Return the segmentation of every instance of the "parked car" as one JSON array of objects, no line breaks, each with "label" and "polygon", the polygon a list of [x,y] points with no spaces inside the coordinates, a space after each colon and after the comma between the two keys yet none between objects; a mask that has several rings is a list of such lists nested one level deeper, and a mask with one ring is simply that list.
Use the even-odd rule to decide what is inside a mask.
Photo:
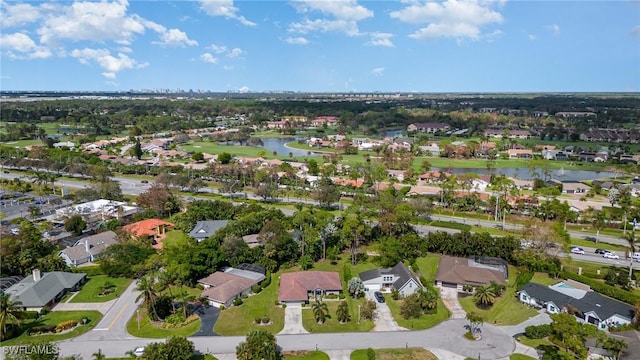
[{"label": "parked car", "polygon": [[383,294],[381,292],[377,291],[373,293],[376,299],[379,303],[385,303],[385,299]]},{"label": "parked car", "polygon": [[585,254],[584,249],[583,249],[579,247],[572,247],[571,249],[571,253],[574,254]]},{"label": "parked car", "polygon": [[619,257],[618,255],[611,252],[607,252],[603,254],[604,259],[605,258],[614,259],[619,259]]},{"label": "parked car", "polygon": [[595,252],[597,254],[601,254],[603,255],[608,252],[607,250],[603,249],[596,249]]},{"label": "parked car", "polygon": [[146,184],[150,181],[147,180],[141,180],[141,183]]},{"label": "parked car", "polygon": [[138,357],[142,356],[144,353],[144,347],[137,347],[133,352],[134,355]]}]

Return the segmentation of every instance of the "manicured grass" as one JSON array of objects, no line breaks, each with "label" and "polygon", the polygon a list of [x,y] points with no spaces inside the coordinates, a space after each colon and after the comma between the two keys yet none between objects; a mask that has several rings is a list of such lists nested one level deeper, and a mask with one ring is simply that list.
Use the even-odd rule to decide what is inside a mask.
[{"label": "manicured grass", "polygon": [[537,283],[543,285],[553,285],[561,281],[561,279],[555,279],[549,276],[548,274],[544,273],[535,273],[531,281],[532,282]]},{"label": "manicured grass", "polygon": [[[127,325],[127,332],[134,336],[144,338],[166,338],[170,336],[189,336],[200,330],[201,322],[199,319],[183,327],[174,329],[162,329],[155,326],[151,323],[149,318],[146,313],[146,310],[141,310],[138,314],[134,314],[129,321]],[[139,330],[138,327],[138,316],[140,317],[139,326]]]},{"label": "manicured grass", "polygon": [[[114,278],[103,275],[99,275],[95,276],[91,276],[88,281],[77,294],[69,301],[72,303],[99,302],[105,302],[117,298],[131,282],[131,279],[125,278]],[[107,295],[103,296],[99,296],[103,289],[108,283],[115,285],[114,291]]]},{"label": "manicured grass", "polygon": [[552,343],[545,338],[541,339],[529,339],[528,337],[524,336],[521,336],[517,337],[517,340],[524,345],[534,348],[536,348],[541,345],[553,345]]},{"label": "manicured grass", "polygon": [[474,302],[472,295],[458,298],[464,310],[468,313],[473,312],[482,317],[485,323],[501,325],[513,325],[518,324],[538,314],[534,309],[527,306],[519,302],[515,295],[516,290],[515,285],[515,280],[518,272],[515,267],[509,266],[509,272],[510,276],[506,286],[505,291],[501,297],[497,299],[493,306],[486,309],[477,307]]},{"label": "manicured grass", "polygon": [[163,246],[182,246],[187,244],[188,235],[183,232],[179,230],[172,230],[168,232],[167,232],[164,239],[162,239]]},{"label": "manicured grass", "polygon": [[323,324],[318,324],[315,319],[312,309],[313,303],[310,304],[303,308],[302,313],[303,326],[311,333],[355,332],[368,331],[374,327],[373,321],[361,319],[358,324],[358,305],[364,304],[365,299],[345,299],[349,305],[349,311],[351,315],[351,320],[343,324],[340,324],[337,318],[336,311],[340,302],[341,301],[325,301],[329,311],[330,318],[326,319]]},{"label": "manicured grass", "polygon": [[612,244],[600,241],[599,243],[595,243],[595,242],[590,240],[577,238],[571,238],[570,241],[571,245],[583,247],[601,248],[602,249],[616,251],[623,252],[628,250],[628,248],[622,245]]},{"label": "manicured grass", "polygon": [[414,319],[405,319],[400,313],[400,309],[403,299],[393,300],[389,294],[385,294],[386,303],[389,307],[394,318],[398,325],[410,330],[420,330],[430,328],[437,325],[450,317],[450,313],[439,297],[437,308],[435,314],[423,315],[421,317]]},{"label": "manicured grass", "polygon": [[[268,287],[262,290],[259,294],[253,295],[246,299],[242,305],[224,309],[216,323],[214,330],[217,334],[226,336],[235,335],[245,336],[250,330],[264,330],[274,334],[280,332],[284,326],[284,309],[280,306],[273,305],[278,298],[279,282],[279,272],[272,275],[272,282]],[[271,318],[271,324],[263,326],[254,324],[254,319],[267,315]]]},{"label": "manicured grass", "polygon": [[329,360],[330,358],[326,353],[318,351],[298,351],[294,352],[283,352],[283,359],[294,360]]},{"label": "manicured grass", "polygon": [[[437,357],[429,351],[422,348],[410,348],[406,349],[375,349],[376,360],[412,360],[416,359],[425,360],[437,360]],[[350,358],[352,360],[367,360],[367,349],[360,349],[352,352]]]},{"label": "manicured grass", "polygon": [[[413,269],[414,271],[419,270],[421,276],[429,282],[429,284],[433,284],[437,271],[441,255],[437,254],[429,254],[425,257],[421,257],[416,259],[416,264],[419,269]],[[426,283],[422,285],[427,285]]]},{"label": "manicured grass", "polygon": [[531,357],[527,355],[515,353],[510,355],[510,360],[536,360],[536,358]]},{"label": "manicured grass", "polygon": [[[19,336],[2,342],[3,346],[32,343],[37,342],[49,342],[62,340],[72,338],[82,334],[90,330],[98,323],[102,316],[101,312],[95,311],[53,311],[37,319],[30,320],[23,323],[22,327],[23,333]],[[49,325],[56,325],[64,321],[71,320],[75,320],[81,323],[83,318],[90,319],[86,325],[79,325],[69,332],[61,334],[30,336],[27,335],[27,330],[34,327]]]}]

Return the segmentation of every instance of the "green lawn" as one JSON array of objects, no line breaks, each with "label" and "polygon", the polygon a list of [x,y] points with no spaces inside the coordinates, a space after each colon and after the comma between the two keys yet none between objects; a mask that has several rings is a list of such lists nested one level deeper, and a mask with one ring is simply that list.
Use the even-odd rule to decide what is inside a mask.
[{"label": "green lawn", "polygon": [[[138,314],[134,314],[129,321],[127,325],[127,332],[134,336],[144,338],[166,338],[170,336],[183,336],[187,337],[193,334],[199,330],[202,322],[199,319],[183,327],[174,329],[162,329],[155,326],[151,323],[149,318],[147,315],[145,310],[141,310]],[[138,315],[140,319],[138,324]]]},{"label": "green lawn", "polygon": [[[284,326],[284,309],[280,306],[275,306],[274,303],[278,298],[279,282],[279,272],[272,275],[272,281],[270,285],[259,293],[244,300],[243,304],[239,306],[234,306],[223,310],[215,325],[214,330],[217,334],[225,336],[236,335],[245,335],[252,330],[264,330],[274,334],[280,332]],[[272,323],[264,326],[255,324],[254,319],[269,315]]]},{"label": "green lawn", "polygon": [[[30,320],[24,323],[22,327],[23,333],[19,336],[2,342],[3,346],[32,343],[35,342],[49,342],[67,339],[80,335],[90,330],[98,323],[102,316],[101,312],[95,311],[53,311],[37,319]],[[76,327],[71,331],[63,334],[58,334],[31,336],[27,336],[27,330],[33,327],[49,325],[56,325],[64,321],[71,320],[75,320],[82,322],[83,317],[89,319],[87,325],[80,325]]]},{"label": "green lawn", "polygon": [[485,323],[490,323],[500,325],[513,325],[518,324],[538,314],[534,309],[519,302],[515,295],[516,290],[515,285],[515,280],[517,276],[517,270],[514,266],[509,266],[509,272],[510,276],[506,285],[506,289],[503,295],[488,309],[478,308],[475,304],[472,295],[458,298],[463,308],[467,313],[474,312],[482,317]]},{"label": "green lawn", "polygon": [[517,341],[518,341],[524,345],[534,348],[536,348],[540,345],[553,345],[552,343],[545,338],[541,339],[530,339],[524,335],[522,336],[517,337]]},{"label": "green lawn", "polygon": [[[424,257],[417,258],[416,263],[421,276],[431,283],[428,284],[433,284],[435,281],[435,277],[437,272],[438,266],[440,259],[440,254],[429,254],[428,256]],[[422,285],[427,285],[426,283]]]},{"label": "green lawn", "polygon": [[535,273],[531,281],[532,282],[544,285],[553,285],[561,281],[561,279],[555,279],[549,276],[548,274],[544,273]]},{"label": "green lawn", "polygon": [[437,325],[450,317],[450,313],[439,297],[438,301],[437,309],[435,314],[425,315],[415,319],[405,319],[400,313],[400,309],[403,299],[393,300],[389,294],[384,294],[386,302],[390,309],[394,318],[399,326],[403,327],[410,330],[420,330],[430,328]]},{"label": "green lawn", "polygon": [[571,238],[570,241],[571,245],[583,247],[601,248],[602,249],[622,252],[627,251],[628,247],[616,244],[612,244],[604,242],[595,243],[594,241],[584,239],[576,238]]},{"label": "green lawn", "polygon": [[168,232],[167,231],[165,238],[162,239],[163,246],[182,246],[187,244],[188,235],[183,232],[179,230],[172,230]]},{"label": "green lawn", "polygon": [[[410,348],[406,349],[375,349],[375,360],[413,360],[417,359],[424,360],[437,360],[438,358],[433,354],[427,350],[422,348]],[[360,349],[352,352],[350,358],[352,360],[367,360],[367,349]]]},{"label": "green lawn", "polygon": [[516,353],[510,355],[510,360],[536,360],[536,358],[531,357],[527,355]]},{"label": "green lawn", "polygon": [[[99,302],[105,302],[117,298],[126,288],[130,283],[132,279],[124,278],[112,278],[105,275],[98,275],[96,276],[91,276],[88,281],[77,294],[69,301],[72,303]],[[107,283],[115,285],[115,290],[112,292],[104,296],[100,296],[100,294]]]},{"label": "green lawn", "polygon": [[349,305],[349,311],[351,315],[351,320],[343,324],[340,324],[337,318],[336,311],[340,302],[341,301],[326,301],[329,312],[330,318],[326,319],[323,324],[318,324],[315,320],[313,312],[311,308],[313,304],[310,304],[303,309],[302,314],[303,325],[309,332],[314,333],[352,332],[365,332],[371,330],[374,326],[373,321],[361,319],[358,323],[358,305],[364,304],[365,299],[345,299]]},{"label": "green lawn", "polygon": [[283,359],[294,360],[330,360],[329,356],[325,353],[320,351],[298,351],[294,352],[283,352]]}]

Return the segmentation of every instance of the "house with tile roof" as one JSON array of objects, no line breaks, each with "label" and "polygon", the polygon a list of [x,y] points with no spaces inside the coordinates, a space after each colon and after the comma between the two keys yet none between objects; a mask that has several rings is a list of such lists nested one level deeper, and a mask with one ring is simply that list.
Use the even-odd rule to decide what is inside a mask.
[{"label": "house with tile roof", "polygon": [[148,238],[155,249],[162,249],[162,240],[166,235],[167,231],[176,225],[159,219],[147,219],[127,225],[121,228],[126,232],[138,238]]},{"label": "house with tile roof", "polygon": [[494,282],[501,284],[505,284],[505,280],[509,277],[505,270],[503,273],[501,266],[493,266],[481,263],[472,258],[467,258],[455,257],[444,255],[440,259],[436,275],[435,282],[437,287],[445,287],[456,288],[461,292],[464,285],[479,286],[484,286]]},{"label": "house with tile roof", "polygon": [[359,273],[359,277],[363,282],[365,288],[372,291],[390,291],[397,290],[401,297],[405,297],[415,293],[423,287],[420,282],[410,269],[405,266],[401,261],[392,268],[388,269],[380,269],[378,268]]},{"label": "house with tile roof", "polygon": [[211,306],[219,307],[221,306],[228,307],[232,305],[234,300],[241,297],[246,296],[251,293],[253,286],[258,284],[266,278],[264,274],[248,270],[244,270],[233,268],[228,268],[223,271],[218,271],[198,281],[204,288],[201,297],[206,298]]},{"label": "house with tile roof", "polygon": [[86,280],[86,274],[55,271],[53,272],[41,273],[39,269],[34,269],[31,276],[27,276],[19,282],[11,286],[4,291],[13,302],[20,302],[18,306],[27,311],[40,311],[44,308],[51,309],[67,292],[79,290],[81,286]]},{"label": "house with tile roof", "polygon": [[109,247],[117,242],[117,236],[115,232],[111,231],[108,231],[85,237],[79,240],[72,246],[70,246],[60,251],[59,254],[70,267],[74,267],[83,264],[97,260],[102,252],[103,252]]},{"label": "house with tile roof", "polygon": [[603,330],[613,327],[617,327],[631,323],[635,315],[634,307],[630,305],[604,296],[592,290],[587,286],[578,286],[583,284],[569,281],[565,281],[554,285],[547,286],[529,282],[518,293],[519,300],[528,305],[538,308],[543,308],[547,313],[554,314],[562,312],[567,312],[573,314],[581,322],[592,324]]},{"label": "house with tile roof", "polygon": [[300,302],[308,303],[309,299],[331,294],[340,294],[342,291],[342,286],[338,272],[308,271],[298,272],[284,273],[280,275],[279,302]]}]

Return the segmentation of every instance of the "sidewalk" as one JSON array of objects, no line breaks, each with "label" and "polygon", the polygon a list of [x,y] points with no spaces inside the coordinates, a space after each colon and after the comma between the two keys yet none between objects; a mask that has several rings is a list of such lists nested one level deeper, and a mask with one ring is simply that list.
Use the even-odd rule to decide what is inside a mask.
[{"label": "sidewalk", "polygon": [[69,302],[56,304],[52,309],[52,311],[79,311],[94,310],[98,311],[104,315],[108,312],[115,303],[117,299],[114,299],[109,301],[100,303],[71,303]]}]

